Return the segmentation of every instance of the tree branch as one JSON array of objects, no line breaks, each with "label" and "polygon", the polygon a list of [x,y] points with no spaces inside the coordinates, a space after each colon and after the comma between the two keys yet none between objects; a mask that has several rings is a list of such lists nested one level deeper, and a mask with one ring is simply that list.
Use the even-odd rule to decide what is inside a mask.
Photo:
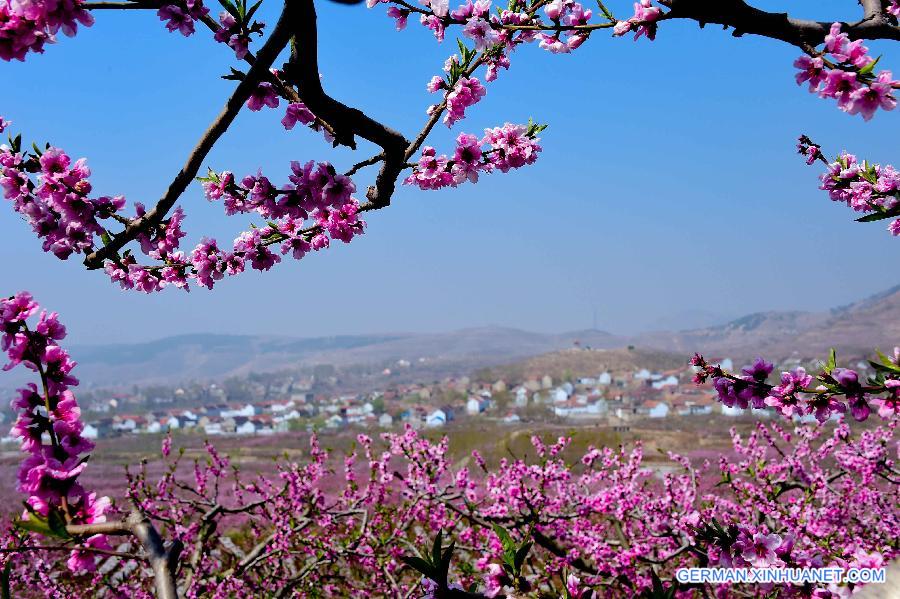
[{"label": "tree branch", "polygon": [[166,546],[158,532],[148,518],[135,509],[125,521],[119,521],[80,525],[69,525],[65,528],[69,534],[75,536],[86,536],[98,534],[111,535],[133,535],[140,543],[154,572],[157,599],[177,599],[178,595],[175,580],[177,565],[183,546],[180,541],[176,541]]},{"label": "tree branch", "polygon": [[[697,21],[702,26],[708,23],[713,23],[734,28],[733,35],[737,37],[746,34],[754,34],[780,40],[803,48],[804,44],[815,45],[822,43],[833,22],[807,20],[792,18],[786,13],[767,12],[751,6],[743,0],[659,0],[659,3],[671,9],[662,19],[688,19]],[[857,23],[843,23],[842,31],[846,32],[851,39],[883,39],[900,40],[900,27],[890,24],[884,17],[880,9],[870,17],[873,4],[870,0],[863,0],[867,17]]]},{"label": "tree branch", "polygon": [[270,75],[269,70],[278,55],[287,44],[291,34],[288,19],[288,11],[284,10],[271,34],[257,55],[256,59],[244,78],[238,85],[218,116],[203,135],[183,166],[155,207],[139,218],[133,220],[104,247],[94,251],[85,258],[84,263],[87,268],[94,269],[101,267],[104,261],[112,257],[129,242],[134,240],[139,233],[157,224],[162,220],[197,174],[204,160],[214,145],[229,127],[260,82]]},{"label": "tree branch", "polygon": [[384,155],[384,161],[373,186],[367,190],[367,199],[377,207],[387,206],[395,189],[396,181],[405,165],[404,155],[409,143],[402,134],[376,121],[359,110],[345,105],[327,95],[322,88],[318,66],[316,13],[313,0],[289,0],[285,6],[285,12],[291,14],[290,19],[293,29],[293,40],[290,60],[284,67],[284,75],[287,80],[297,84],[301,100],[315,114],[333,127],[335,142],[356,149],[354,136],[359,136],[381,147]]}]

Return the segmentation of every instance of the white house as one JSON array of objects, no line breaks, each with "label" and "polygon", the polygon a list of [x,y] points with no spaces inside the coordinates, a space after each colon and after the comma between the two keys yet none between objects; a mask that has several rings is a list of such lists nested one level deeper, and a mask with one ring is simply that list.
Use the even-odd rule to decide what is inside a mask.
[{"label": "white house", "polygon": [[718,404],[720,405],[721,413],[726,416],[730,416],[733,417],[742,415],[744,412],[744,410],[740,408],[735,406],[733,407],[729,407],[723,404]]},{"label": "white house", "polygon": [[379,417],[378,422],[380,427],[385,428],[390,428],[393,424],[393,417],[389,414],[385,412]]},{"label": "white house", "polygon": [[223,410],[220,415],[222,419],[240,417],[251,417],[255,415],[256,411],[254,406],[250,404],[246,404],[244,407],[237,409]]},{"label": "white house", "polygon": [[272,404],[270,408],[271,412],[276,413],[284,412],[289,410],[294,407],[295,407],[296,403],[292,400],[282,404],[278,403]]},{"label": "white house", "polygon": [[606,407],[605,402],[597,402],[581,406],[563,407],[555,407],[554,412],[556,416],[565,418],[570,417],[574,418],[581,417],[587,418],[590,417],[596,417],[606,412]]},{"label": "white house", "polygon": [[237,426],[234,433],[241,435],[245,435],[254,434],[256,431],[256,426],[251,420],[247,420]]},{"label": "white house", "polygon": [[470,396],[466,404],[466,412],[470,415],[476,415],[482,412],[482,401],[476,397]]},{"label": "white house", "polygon": [[87,439],[97,439],[99,435],[98,429],[90,424],[85,424],[81,436]]},{"label": "white house", "polygon": [[326,420],[325,425],[330,428],[337,428],[342,427],[344,423],[344,419],[338,414],[334,414]]},{"label": "white house", "polygon": [[440,427],[445,425],[447,421],[447,415],[445,411],[441,409],[437,409],[427,415],[425,422],[426,427],[433,428]]},{"label": "white house", "polygon": [[612,382],[612,375],[608,372],[602,372],[597,378],[597,385],[610,385]]},{"label": "white house", "polygon": [[634,378],[640,381],[645,381],[650,379],[650,371],[645,368],[641,368],[641,369],[634,373]]},{"label": "white house", "polygon": [[523,387],[518,387],[516,391],[515,400],[515,405],[521,408],[527,406],[528,402],[528,390]]},{"label": "white house", "polygon": [[662,418],[666,417],[669,411],[669,407],[666,403],[662,402],[655,402],[655,405],[650,408],[647,415],[651,418]]},{"label": "white house", "polygon": [[178,418],[174,416],[170,416],[165,420],[164,424],[168,430],[175,430],[180,428],[181,424]]},{"label": "white house", "polygon": [[126,418],[118,422],[115,422],[112,427],[113,429],[125,432],[134,432],[137,427],[137,424],[135,420],[130,418]]},{"label": "white house", "polygon": [[678,378],[673,375],[669,375],[669,376],[656,381],[651,384],[654,389],[661,389],[668,386],[678,386]]},{"label": "white house", "polygon": [[552,394],[552,398],[554,402],[565,402],[569,399],[569,394],[564,388],[560,387],[553,390]]},{"label": "white house", "polygon": [[206,434],[209,435],[219,435],[223,434],[222,425],[218,422],[209,422],[203,427]]},{"label": "white house", "polygon": [[159,422],[154,420],[148,424],[146,428],[146,432],[152,434],[161,432],[162,426]]}]

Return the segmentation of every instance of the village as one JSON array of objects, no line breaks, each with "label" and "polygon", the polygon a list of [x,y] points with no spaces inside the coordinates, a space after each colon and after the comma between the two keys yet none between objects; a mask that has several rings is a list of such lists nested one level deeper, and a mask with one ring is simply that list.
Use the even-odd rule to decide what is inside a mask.
[{"label": "village", "polygon": [[[408,425],[416,429],[437,429],[481,418],[509,426],[522,422],[589,422],[625,430],[635,420],[680,417],[700,417],[716,413],[737,417],[743,411],[718,404],[712,387],[693,384],[693,367],[687,366],[661,371],[641,367],[601,371],[587,377],[570,374],[555,379],[549,374],[525,377],[521,380],[486,380],[473,376],[450,377],[431,383],[396,383],[368,392],[328,394],[316,392],[316,377],[289,375],[249,378],[238,383],[212,383],[158,390],[151,396],[144,392],[91,397],[85,408],[85,437],[104,438],[135,434],[177,431],[208,436],[227,435],[265,435],[295,431],[341,431],[347,429],[389,429]],[[722,359],[723,368],[733,369],[732,360]],[[410,363],[401,359],[394,367],[408,368]],[[389,382],[390,368],[383,372]],[[2,442],[16,441],[7,437]]]}]

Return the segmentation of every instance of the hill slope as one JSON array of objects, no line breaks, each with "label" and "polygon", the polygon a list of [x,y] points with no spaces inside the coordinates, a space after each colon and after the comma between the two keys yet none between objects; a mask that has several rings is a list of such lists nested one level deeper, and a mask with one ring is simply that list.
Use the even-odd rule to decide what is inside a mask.
[{"label": "hill slope", "polygon": [[[626,338],[591,329],[558,334],[538,333],[503,327],[481,327],[443,333],[420,334],[404,333],[306,338],[201,334],[172,337],[146,343],[71,347],[79,363],[77,374],[85,383],[122,385],[167,381],[214,379],[256,371],[269,371],[323,364],[379,366],[403,359],[413,362],[421,358],[466,369],[501,364],[579,346],[600,349],[622,348],[629,345],[687,356],[695,351],[742,358],[764,355],[775,359],[788,356],[821,357],[833,345],[843,354],[868,355],[875,346],[887,350],[900,343],[900,285],[866,299],[822,313],[792,311],[755,313],[722,325],[689,330],[654,332]],[[7,375],[0,383],[6,387],[20,382]]]}]

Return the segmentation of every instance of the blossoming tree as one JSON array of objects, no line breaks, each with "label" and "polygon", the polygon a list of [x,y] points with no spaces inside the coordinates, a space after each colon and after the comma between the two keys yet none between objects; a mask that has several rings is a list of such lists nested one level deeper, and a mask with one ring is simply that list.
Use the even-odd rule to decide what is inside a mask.
[{"label": "blossoming tree", "polygon": [[[897,428],[900,355],[879,355],[871,381],[829,359],[815,376],[799,368],[769,384],[773,366],[762,359],[735,375],[695,355],[698,383],[711,379],[726,406],[773,408],[787,418],[813,416],[823,423],[839,417],[838,425],[760,426],[746,438],[733,431],[733,452],[713,464],[670,453],[675,470],[659,479],[645,466],[641,448],[590,448],[576,461],[563,458],[569,440],[532,440],[537,462],[512,457],[491,468],[477,452],[464,467],[449,462],[446,439],[434,444],[409,429],[374,440],[362,435],[340,471],[331,470],[328,453],[312,438],[308,462],[281,461],[275,477],[243,475],[210,445],[207,458],[190,464],[163,442],[164,476],[152,481],[143,466],[129,472],[125,506],[98,496],[78,482],[93,446],[85,437],[75,395],[74,363],[60,344],[66,333],[56,314],[43,312],[25,291],[0,301],[2,345],[12,367],[30,368],[35,378],[13,401],[23,454],[16,488],[25,496],[25,509],[0,537],[0,590],[5,595],[59,596],[90,591],[103,596],[413,596],[643,596],[647,597],[762,596],[774,591],[766,586],[682,584],[673,575],[683,566],[880,566],[900,553],[900,520]],[[287,0],[272,28],[254,18],[260,5],[224,0],[217,20],[201,0],[160,1],[0,0],[0,59],[25,61],[31,53],[50,51],[59,34],[71,36],[106,10],[152,11],[170,31],[186,36],[206,27],[242,67],[231,67],[232,94],[153,207],[93,192],[87,162],[50,145],[25,147],[19,134],[0,148],[0,181],[5,197],[42,240],[43,249],[63,259],[80,254],[87,269],[102,269],[123,288],[149,292],[214,284],[247,268],[267,271],[288,254],[298,259],[364,232],[363,212],[387,208],[398,182],[428,190],[476,183],[482,175],[535,163],[543,125],[506,123],[477,134],[462,132],[446,154],[425,144],[435,126],[457,127],[522,45],[534,44],[551,53],[570,53],[602,33],[653,40],[668,20],[686,19],[797,46],[797,82],[863,120],[895,107],[898,82],[869,55],[865,39],[900,40],[897,0],[860,0],[861,16],[855,23],[806,21],[759,9],[741,0],[640,0],[626,19],[601,0],[596,12],[573,0],[515,0],[496,8],[487,0],[452,6],[445,0],[368,2],[370,9],[383,4],[399,30],[414,16],[441,41],[455,28],[462,36],[442,71],[426,84],[436,98],[420,131],[409,137],[326,94],[319,77],[314,0]],[[285,129],[302,126],[353,150],[360,138],[379,148],[342,171],[326,160],[292,161],[281,186],[261,173],[239,177],[226,170],[200,173],[208,154],[243,108],[253,111],[283,107]],[[799,148],[809,163],[825,162],[822,189],[863,214],[861,221],[890,219],[889,232],[900,235],[900,175],[891,167],[863,162],[846,153],[829,163],[818,145],[802,136]],[[177,204],[196,178],[209,201],[221,201],[227,215],[257,213],[261,222],[226,246],[206,237],[189,252],[181,247],[185,210]],[[856,590],[852,584],[819,585],[799,580],[779,590],[801,596],[844,596]],[[379,167],[361,203],[354,179],[369,167]],[[845,412],[857,421],[884,420],[884,425],[855,430],[841,418]],[[12,126],[0,117],[0,133]]]},{"label": "blossoming tree", "polygon": [[[30,53],[50,51],[47,45],[92,24],[95,14],[109,10],[154,11],[170,31],[189,36],[200,26],[210,29],[214,41],[227,45],[244,69],[232,67],[228,78],[236,81],[233,92],[155,205],[149,208],[139,201],[129,210],[124,196],[94,194],[86,159],[73,161],[64,150],[49,145],[27,149],[18,135],[0,150],[0,181],[6,197],[42,239],[43,249],[64,260],[79,253],[88,269],[102,269],[123,288],[151,292],[170,286],[185,289],[192,283],[211,288],[226,275],[236,275],[248,267],[268,271],[286,254],[298,259],[328,247],[335,239],[348,243],[366,227],[360,214],[389,206],[397,181],[428,190],[477,182],[482,174],[512,170],[535,162],[541,150],[537,136],[544,126],[503,124],[481,134],[459,133],[455,150],[446,155],[425,144],[435,125],[456,126],[487,92],[485,84],[495,80],[521,45],[535,44],[552,53],[569,53],[603,31],[653,40],[667,20],[686,19],[731,27],[735,35],[757,34],[799,47],[797,81],[848,112],[870,120],[878,109],[891,110],[896,106],[894,91],[900,85],[888,70],[879,70],[862,41],[866,39],[900,39],[897,1],[864,0],[858,23],[810,22],[760,10],[742,1],[640,0],[629,18],[619,19],[600,1],[597,13],[573,0],[516,0],[493,9],[489,0],[452,7],[444,0],[368,2],[371,8],[383,3],[400,30],[413,15],[442,42],[448,29],[459,28],[458,49],[426,86],[437,98],[421,130],[411,138],[326,94],[319,77],[315,4],[310,0],[288,0],[272,30],[254,18],[261,3],[248,6],[245,0],[220,0],[224,9],[216,20],[202,0],[99,2],[75,0],[1,0],[0,5],[0,59],[25,61]],[[278,186],[262,173],[240,177],[228,171],[199,173],[207,155],[243,108],[253,111],[284,107],[284,128],[303,126],[322,134],[335,145],[356,149],[358,137],[380,148],[377,152],[341,172],[329,161],[291,160],[285,183]],[[222,202],[226,214],[258,213],[260,224],[238,236],[230,247],[206,237],[190,251],[181,248],[185,210],[176,204],[199,174],[207,199]],[[365,168],[380,166],[361,204],[354,178]],[[275,69],[276,60],[289,48],[287,62]],[[10,125],[0,118],[0,133]]]}]

